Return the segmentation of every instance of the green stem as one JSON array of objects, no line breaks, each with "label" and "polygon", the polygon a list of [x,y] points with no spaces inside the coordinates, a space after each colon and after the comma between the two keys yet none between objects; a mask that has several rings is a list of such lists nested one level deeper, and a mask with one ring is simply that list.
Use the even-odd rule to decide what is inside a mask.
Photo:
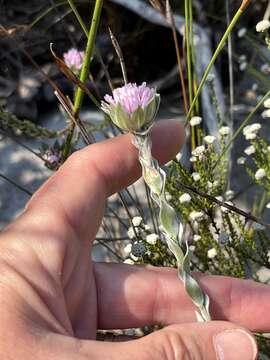
[{"label": "green stem", "polygon": [[[80,76],[80,80],[84,85],[88,78],[89,69],[92,55],[93,54],[94,46],[95,41],[99,23],[101,13],[103,4],[103,0],[96,0],[92,19],[89,32],[87,35],[87,44],[85,54],[81,71]],[[84,92],[81,88],[77,88],[75,96],[74,105],[74,117],[78,116],[83,100],[84,96]],[[70,131],[68,135],[64,151],[63,158],[65,159],[69,156],[71,148],[72,140],[75,127],[74,122],[71,126]],[[87,32],[84,24],[74,4],[73,0],[68,0],[69,4],[72,9],[84,32]]]},{"label": "green stem", "polygon": [[[88,76],[91,59],[93,53],[96,36],[100,18],[101,13],[103,4],[103,0],[96,0],[95,5],[94,11],[89,32],[86,49],[85,55],[80,76],[80,81],[85,84],[87,80]],[[79,87],[76,92],[74,104],[74,112],[75,116],[78,115],[83,100],[84,94],[83,90]]]},{"label": "green stem", "polygon": [[193,100],[193,90],[192,86],[193,82],[192,73],[192,61],[191,57],[190,40],[190,21],[189,4],[190,0],[185,0],[185,9],[186,29],[186,37],[185,35],[186,41],[187,61],[187,72],[188,78],[189,98],[189,103],[191,104]]},{"label": "green stem", "polygon": [[270,96],[270,91],[268,91],[265,95],[257,104],[253,110],[246,118],[239,127],[234,134],[226,146],[223,151],[214,165],[212,170],[215,169],[215,168],[219,162],[229,149],[231,145],[239,135],[242,131],[244,127],[248,124],[255,114],[263,104],[265,100],[269,98]]},{"label": "green stem", "polygon": [[234,16],[232,20],[217,47],[217,48],[214,53],[212,58],[205,71],[197,91],[190,106],[189,112],[188,112],[187,116],[186,125],[191,117],[193,110],[200,95],[204,85],[211,70],[218,56],[222,50],[227,40],[235,25],[243,13],[248,3],[248,1],[244,1],[243,3]]},{"label": "green stem", "polygon": [[88,32],[87,28],[80,15],[75,5],[73,0],[67,0],[72,10],[80,25],[87,38],[88,38]]},{"label": "green stem", "polygon": [[168,202],[166,198],[165,188],[166,182],[166,174],[159,166],[158,162],[152,157],[151,146],[151,140],[148,131],[147,133],[134,135],[133,142],[134,146],[139,150],[139,160],[142,167],[143,177],[150,190],[151,196],[158,206],[159,208],[159,219],[163,229],[167,244],[170,250],[174,255],[176,259],[178,267],[178,277],[181,279],[186,290],[193,302],[198,308],[200,313],[196,311],[197,319],[200,321],[207,321],[211,320],[209,309],[209,298],[207,294],[203,293],[197,281],[192,277],[190,269],[189,249],[187,242],[183,240],[183,226],[175,210]]}]

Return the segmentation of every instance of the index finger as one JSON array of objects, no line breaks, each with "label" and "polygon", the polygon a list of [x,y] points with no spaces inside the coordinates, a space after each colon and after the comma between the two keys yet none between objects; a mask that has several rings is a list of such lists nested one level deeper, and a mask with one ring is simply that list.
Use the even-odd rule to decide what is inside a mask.
[{"label": "index finger", "polygon": [[[47,216],[51,216],[55,210],[60,218],[62,214],[80,237],[90,236],[94,237],[100,223],[103,214],[106,198],[110,195],[133,183],[141,175],[141,169],[139,164],[137,151],[131,141],[131,135],[127,134],[99,143],[89,146],[71,156],[55,175],[50,178],[33,197],[28,206],[28,211],[37,210],[44,206],[48,211],[42,211]],[[163,163],[173,158],[179,150],[184,140],[184,131],[179,122],[174,120],[167,120],[155,125],[152,132],[153,150],[153,155],[162,163]]]}]

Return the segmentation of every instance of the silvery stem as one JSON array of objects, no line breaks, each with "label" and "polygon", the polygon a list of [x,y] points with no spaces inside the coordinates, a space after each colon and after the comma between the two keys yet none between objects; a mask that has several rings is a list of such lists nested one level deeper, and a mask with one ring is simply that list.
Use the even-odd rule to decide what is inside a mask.
[{"label": "silvery stem", "polygon": [[167,202],[165,192],[166,174],[159,166],[158,162],[152,156],[151,149],[152,145],[148,130],[148,132],[141,134],[134,134],[133,143],[139,152],[139,160],[142,167],[143,177],[151,192],[151,196],[157,204],[159,208],[159,216],[162,227],[169,249],[174,255],[177,261],[178,271],[178,276],[182,281],[187,292],[190,297],[199,310],[196,314],[198,321],[207,321],[211,320],[209,309],[209,298],[207,294],[203,293],[197,281],[192,277],[190,269],[189,252],[188,243],[183,241],[183,226],[173,207]]}]

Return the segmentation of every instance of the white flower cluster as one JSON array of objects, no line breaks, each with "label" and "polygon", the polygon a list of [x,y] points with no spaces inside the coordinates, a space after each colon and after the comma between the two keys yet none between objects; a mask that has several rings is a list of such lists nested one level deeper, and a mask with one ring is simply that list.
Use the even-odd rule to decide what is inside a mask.
[{"label": "white flower cluster", "polygon": [[247,31],[247,29],[245,28],[240,28],[238,31],[237,36],[240,38],[244,37],[246,35]]},{"label": "white flower cluster", "polygon": [[190,122],[190,126],[191,126],[193,127],[198,125],[202,122],[202,118],[198,116],[195,116],[191,118]]},{"label": "white flower cluster", "polygon": [[203,138],[205,139],[203,139],[206,144],[211,145],[216,141],[216,137],[211,135],[208,135]]},{"label": "white flower cluster", "polygon": [[201,211],[192,211],[189,216],[191,222],[192,220],[192,222],[196,221],[198,222],[204,219],[205,216],[203,212]]},{"label": "white flower cluster", "polygon": [[159,238],[159,236],[157,234],[153,233],[146,236],[146,242],[151,245],[155,245],[157,241]]},{"label": "white flower cluster", "polygon": [[236,195],[235,194],[233,190],[228,190],[225,192],[225,196],[226,200],[229,200],[234,199],[232,198]]},{"label": "white flower cluster", "polygon": [[182,194],[179,198],[179,202],[182,204],[189,203],[191,200],[191,196],[187,193]]},{"label": "white flower cluster", "polygon": [[249,146],[244,150],[245,154],[249,156],[255,153],[256,151],[255,147],[252,145]]},{"label": "white flower cluster", "polygon": [[202,145],[197,147],[192,151],[192,155],[195,157],[199,157],[202,156],[205,151],[205,147],[206,146]]},{"label": "white flower cluster", "polygon": [[246,162],[246,158],[244,157],[239,157],[237,160],[237,164],[240,165],[244,165]]},{"label": "white flower cluster", "polygon": [[262,112],[262,116],[265,120],[265,118],[270,118],[270,98],[269,98],[265,100],[263,105],[265,105],[263,106],[267,109]]},{"label": "white flower cluster", "polygon": [[191,175],[194,181],[197,182],[201,179],[201,177],[199,173],[197,172],[193,172]]},{"label": "white flower cluster", "polygon": [[219,134],[223,137],[227,136],[229,135],[231,131],[230,127],[226,126],[222,126],[219,130]]},{"label": "white flower cluster", "polygon": [[257,134],[261,128],[261,125],[258,123],[254,123],[254,124],[244,127],[243,131],[243,135],[244,135],[246,140],[254,140],[257,136]]},{"label": "white flower cluster", "polygon": [[245,71],[247,67],[248,64],[246,54],[245,56],[244,54],[240,56],[238,60],[239,62],[239,67],[240,71]]},{"label": "white flower cluster", "polygon": [[142,222],[143,219],[141,218],[143,217],[137,216],[133,218],[132,221],[133,225],[136,227],[140,226]]},{"label": "white flower cluster", "polygon": [[255,174],[255,179],[259,181],[260,180],[261,180],[266,177],[266,171],[263,169],[261,168],[257,170]]},{"label": "white flower cluster", "polygon": [[217,250],[214,248],[212,248],[208,250],[207,255],[209,259],[214,259],[217,255]]},{"label": "white flower cluster", "polygon": [[256,26],[256,31],[259,32],[263,32],[267,31],[270,27],[270,21],[268,20],[263,20],[259,22],[258,22]]},{"label": "white flower cluster", "polygon": [[196,233],[193,237],[194,242],[196,242],[200,240],[201,238],[201,236],[197,234]]}]

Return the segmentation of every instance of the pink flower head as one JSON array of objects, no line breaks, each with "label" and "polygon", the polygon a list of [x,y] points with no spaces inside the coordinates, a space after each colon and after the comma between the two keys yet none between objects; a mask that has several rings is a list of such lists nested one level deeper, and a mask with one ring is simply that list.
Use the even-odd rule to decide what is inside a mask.
[{"label": "pink flower head", "polygon": [[116,105],[119,103],[126,112],[130,115],[140,106],[143,110],[154,97],[156,93],[154,89],[147,87],[145,81],[142,85],[138,86],[135,84],[130,83],[120,88],[115,89],[113,92],[113,96],[107,95],[103,98],[110,104]]},{"label": "pink flower head", "polygon": [[143,126],[148,124],[153,121],[158,109],[160,100],[160,96],[156,93],[155,89],[147,87],[145,82],[139,86],[135,83],[134,84],[130,83],[120,88],[115,89],[112,96],[108,95],[105,96],[101,107],[103,111],[109,115],[114,123],[123,130],[134,131],[139,131]]},{"label": "pink flower head", "polygon": [[68,52],[64,53],[64,61],[67,66],[72,70],[74,71],[78,71],[81,69],[84,57],[84,52],[82,51],[78,51],[77,49],[73,48],[71,48]]}]

